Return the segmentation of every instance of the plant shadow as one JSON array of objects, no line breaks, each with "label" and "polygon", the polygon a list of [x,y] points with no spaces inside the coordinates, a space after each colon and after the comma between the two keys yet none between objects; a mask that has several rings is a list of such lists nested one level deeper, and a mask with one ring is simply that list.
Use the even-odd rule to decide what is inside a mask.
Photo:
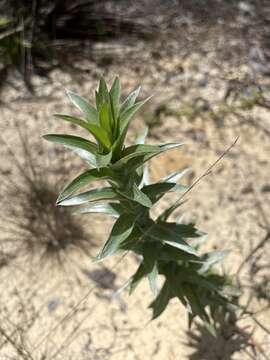
[{"label": "plant shadow", "polygon": [[[20,153],[16,152],[2,139],[7,155],[8,162],[12,163],[11,170],[0,174],[1,182],[1,196],[3,200],[3,210],[0,216],[1,235],[0,240],[0,249],[6,259],[11,257],[30,262],[63,264],[68,261],[72,263],[72,257],[68,257],[75,251],[91,256],[91,250],[96,244],[85,230],[80,219],[72,215],[66,207],[57,207],[55,204],[62,182],[55,173],[48,170],[44,162],[39,161],[44,155],[43,151],[36,158],[32,155],[34,147],[29,141],[19,125],[15,125],[19,141],[18,146]],[[61,173],[62,178],[66,176],[68,171],[61,158],[57,173]]]},{"label": "plant shadow", "polygon": [[186,345],[195,350],[187,357],[191,360],[233,360],[235,353],[239,353],[244,352],[249,354],[250,358],[257,359],[257,350],[252,338],[252,331],[247,327],[240,327],[237,323],[237,318],[236,314],[231,312],[232,313],[223,314],[219,313],[216,319],[216,338],[211,334],[203,324],[196,322],[196,327],[194,331],[190,330],[187,333],[188,340],[187,340]]}]

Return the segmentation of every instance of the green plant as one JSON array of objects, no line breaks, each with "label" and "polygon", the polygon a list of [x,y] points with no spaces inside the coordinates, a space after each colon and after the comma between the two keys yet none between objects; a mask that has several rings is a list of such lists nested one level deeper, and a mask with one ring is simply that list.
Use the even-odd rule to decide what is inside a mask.
[{"label": "green plant", "polygon": [[[49,134],[42,136],[47,140],[63,145],[76,153],[86,161],[90,168],[78,176],[62,191],[57,200],[57,204],[63,206],[80,206],[78,213],[102,213],[117,217],[108,239],[95,259],[100,261],[118,252],[131,251],[139,255],[141,261],[139,267],[128,283],[131,294],[144,277],[148,278],[151,290],[156,297],[150,306],[153,311],[153,318],[157,317],[164,311],[171,299],[176,297],[188,310],[190,323],[195,316],[200,317],[207,325],[210,331],[214,331],[212,319],[214,314],[219,308],[228,309],[230,305],[229,297],[225,293],[231,282],[224,276],[219,274],[213,270],[213,265],[223,259],[225,252],[214,252],[198,255],[199,246],[206,238],[205,234],[197,229],[194,224],[168,221],[173,212],[182,204],[181,200],[169,207],[153,220],[149,211],[166,193],[174,191],[184,191],[186,187],[177,183],[184,173],[176,172],[155,183],[147,184],[145,162],[165,151],[182,146],[182,142],[153,145],[145,145],[146,130],[141,134],[134,145],[126,147],[124,143],[131,119],[135,113],[148,99],[136,102],[140,88],[131,93],[124,102],[120,103],[120,84],[117,77],[109,91],[106,82],[101,78],[96,94],[96,109],[83,98],[72,92],[67,93],[74,105],[84,114],[84,119],[64,114],[55,114],[56,118],[61,119],[84,128],[95,138],[96,142],[78,136],[57,134]],[[108,185],[79,193],[75,193],[84,186],[92,183],[98,180],[106,180]],[[160,291],[158,284],[162,276],[164,281]]]}]

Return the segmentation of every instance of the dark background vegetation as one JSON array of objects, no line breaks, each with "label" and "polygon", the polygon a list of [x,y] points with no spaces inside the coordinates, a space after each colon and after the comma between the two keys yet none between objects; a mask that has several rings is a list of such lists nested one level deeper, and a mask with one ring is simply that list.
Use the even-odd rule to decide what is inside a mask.
[{"label": "dark background vegetation", "polygon": [[[40,0],[30,1],[21,0],[17,1],[1,0],[0,38],[1,84],[3,84],[9,72],[15,69],[21,73],[29,89],[33,91],[31,84],[31,75],[35,73],[41,76],[45,76],[56,67],[74,67],[76,61],[85,57],[94,57],[94,44],[100,41],[107,41],[128,42],[132,46],[136,46],[137,40],[152,41],[158,37],[173,37],[176,26],[181,27],[185,34],[191,26],[200,26],[200,42],[207,39],[208,32],[212,26],[218,26],[218,31],[230,32],[232,38],[241,36],[244,43],[236,49],[229,48],[225,44],[221,44],[220,51],[223,56],[231,56],[237,59],[239,55],[249,45],[253,45],[258,41],[262,43],[268,55],[270,45],[269,26],[269,2],[265,0],[250,1],[230,0],[226,1],[212,0],[143,0],[139,1],[123,0],[116,1],[108,0],[92,1],[74,0],[45,1]],[[194,46],[198,40],[197,35],[181,39],[183,46]],[[263,55],[252,52],[255,61]],[[104,60],[104,65],[109,64],[114,60],[109,58]],[[239,24],[239,11],[243,16],[243,21]],[[263,65],[257,65],[263,70]]]}]

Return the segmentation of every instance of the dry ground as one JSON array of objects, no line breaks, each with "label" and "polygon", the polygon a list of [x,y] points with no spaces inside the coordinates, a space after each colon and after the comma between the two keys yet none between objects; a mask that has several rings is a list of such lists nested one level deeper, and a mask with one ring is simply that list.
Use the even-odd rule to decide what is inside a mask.
[{"label": "dry ground", "polygon": [[[2,96],[0,132],[5,141],[13,149],[19,161],[23,162],[21,146],[14,121],[18,123],[27,136],[34,162],[52,182],[62,182],[64,177],[73,178],[83,165],[76,159],[47,144],[40,145],[40,134],[68,129],[68,125],[59,124],[51,115],[56,112],[74,112],[65,95],[65,89],[71,89],[92,100],[98,77],[102,72],[109,81],[117,74],[121,77],[124,94],[139,84],[143,84],[143,95],[155,94],[154,99],[133,123],[129,139],[147,122],[151,125],[150,142],[184,139],[188,144],[179,151],[169,153],[151,164],[151,175],[155,179],[178,168],[193,167],[185,182],[190,184],[206,170],[239,135],[239,140],[230,152],[190,193],[183,210],[189,220],[195,218],[200,228],[209,233],[208,248],[231,249],[230,254],[224,263],[224,269],[233,275],[243,260],[265,235],[269,228],[268,221],[270,193],[270,133],[269,110],[266,103],[258,104],[257,93],[260,84],[266,97],[270,81],[266,74],[254,72],[254,66],[249,56],[252,47],[261,45],[259,35],[251,44],[238,34],[236,25],[225,31],[223,24],[201,28],[193,24],[182,27],[181,22],[170,32],[150,43],[140,42],[133,46],[125,43],[97,44],[96,59],[77,63],[78,72],[68,74],[59,70],[53,71],[49,80],[34,79],[37,94],[34,98],[18,90],[22,84],[18,81],[16,90],[8,85]],[[225,326],[217,340],[213,339],[199,325],[188,337],[186,312],[177,302],[172,302],[165,314],[149,324],[150,312],[147,307],[151,299],[146,283],[131,297],[124,293],[115,296],[115,291],[122,286],[135,269],[137,260],[131,256],[109,259],[104,265],[94,264],[85,252],[69,247],[62,253],[62,267],[24,251],[22,256],[0,260],[0,316],[0,359],[99,359],[103,360],[182,359],[260,359],[270,359],[270,335],[249,317],[241,318],[236,325]],[[270,313],[268,308],[269,284],[269,244],[265,243],[255,262],[244,267],[241,273],[241,281],[244,285],[244,293],[241,299],[243,305],[253,293],[249,310],[257,313],[256,318],[266,329],[270,329]],[[5,145],[1,144],[1,196],[1,251],[15,253],[21,237],[13,228],[12,214],[7,215],[8,202],[14,202],[19,207],[20,189],[9,198],[3,183],[11,179],[19,186],[22,181]],[[99,216],[88,216],[78,220],[84,232],[87,248],[92,256],[105,238],[111,224],[109,220]],[[113,62],[104,68],[102,58],[110,54]],[[84,299],[72,315],[63,319],[80,300]],[[65,161],[64,171],[58,171],[61,161]],[[239,21],[245,19],[244,15],[239,11]],[[243,105],[245,98],[250,103]],[[174,200],[167,197],[166,202]]]}]

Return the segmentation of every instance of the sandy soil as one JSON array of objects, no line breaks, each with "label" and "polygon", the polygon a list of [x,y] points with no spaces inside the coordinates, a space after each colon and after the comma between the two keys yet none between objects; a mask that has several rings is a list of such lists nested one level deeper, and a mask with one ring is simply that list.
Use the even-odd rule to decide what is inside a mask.
[{"label": "sandy soil", "polygon": [[[154,99],[133,123],[130,134],[130,140],[146,120],[155,115],[160,104],[167,104],[167,111],[160,115],[161,124],[151,129],[150,142],[186,140],[187,144],[183,149],[166,154],[151,163],[151,177],[156,179],[176,169],[193,167],[185,182],[190,184],[206,170],[239,135],[238,142],[222,161],[190,193],[184,209],[187,219],[196,218],[199,227],[209,234],[208,249],[231,249],[230,254],[224,263],[224,269],[233,275],[245,257],[265,235],[269,211],[270,189],[269,175],[270,165],[269,110],[257,105],[238,111],[246,121],[241,122],[236,114],[222,114],[222,120],[212,116],[208,110],[220,111],[229,84],[234,81],[238,84],[234,93],[246,95],[254,83],[253,71],[247,57],[249,47],[241,49],[243,55],[221,59],[218,44],[226,42],[229,35],[219,29],[208,29],[209,37],[197,48],[184,48],[176,33],[168,40],[160,38],[151,44],[138,43],[135,50],[122,43],[120,55],[117,44],[99,45],[105,52],[112,51],[114,62],[105,69],[93,61],[82,61],[76,66],[89,71],[68,74],[59,70],[54,71],[48,79],[35,78],[36,98],[9,87],[2,96],[4,103],[1,108],[0,134],[14,151],[19,161],[23,161],[21,146],[14,124],[15,119],[27,136],[34,161],[49,179],[61,184],[64,178],[73,178],[83,166],[75,157],[63,153],[51,144],[40,147],[40,135],[47,132],[68,132],[68,125],[59,124],[51,115],[56,112],[75,112],[65,95],[65,89],[71,89],[92,100],[99,73],[104,73],[109,80],[116,74],[120,74],[124,94],[139,84],[143,85],[143,95],[155,94]],[[146,282],[130,297],[124,292],[119,295],[114,294],[135,271],[137,260],[130,255],[111,259],[102,264],[93,264],[89,255],[78,249],[69,248],[63,255],[62,267],[48,261],[41,261],[37,255],[31,253],[0,263],[1,304],[0,359],[20,358],[39,359],[109,359],[113,360],[170,359],[235,359],[262,359],[270,358],[270,336],[249,317],[241,318],[236,324],[226,325],[215,340],[203,328],[194,326],[194,335],[188,335],[186,312],[177,301],[173,301],[165,313],[154,322],[149,322],[151,314],[147,307],[152,299]],[[266,328],[270,328],[270,316],[267,297],[259,295],[258,285],[269,295],[267,277],[269,281],[269,244],[259,251],[251,276],[248,265],[241,272],[241,280],[245,286],[241,300],[244,305],[249,293],[253,294],[249,309],[258,313],[256,317]],[[89,253],[94,254],[97,248],[105,239],[111,224],[110,220],[97,216],[87,216],[78,220],[85,233]],[[1,212],[1,252],[20,245],[20,235],[12,230],[12,224],[5,211],[8,202],[16,202],[21,190],[10,199],[5,192],[6,187],[1,184],[3,206]],[[1,145],[1,177],[20,185],[22,181],[5,145]],[[194,117],[183,112],[187,107],[194,108],[198,98],[206,100],[208,108]],[[269,86],[269,78],[258,74],[255,81],[264,86]],[[64,176],[59,170],[59,156],[66,163]],[[168,196],[156,211],[175,199]],[[15,341],[14,346],[6,340],[6,334]],[[241,39],[235,38],[232,46],[240,43]],[[256,265],[264,268],[256,271]]]}]

